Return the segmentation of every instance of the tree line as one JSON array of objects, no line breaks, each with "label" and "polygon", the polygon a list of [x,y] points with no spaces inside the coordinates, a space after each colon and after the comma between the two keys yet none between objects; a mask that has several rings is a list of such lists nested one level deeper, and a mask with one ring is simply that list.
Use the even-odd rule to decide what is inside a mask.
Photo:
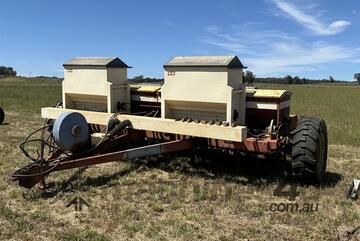
[{"label": "tree line", "polygon": [[[291,75],[287,75],[283,77],[256,77],[252,71],[246,71],[243,76],[244,83],[251,84],[257,83],[282,84],[309,84],[324,83],[328,83],[343,82],[336,80],[331,76],[329,76],[329,79],[324,79],[318,80],[305,78],[301,78],[297,76],[292,77]],[[138,75],[128,80],[131,82],[140,83],[163,82],[165,80],[161,78],[153,78],[145,77],[142,75]],[[16,76],[17,73],[13,67],[0,66],[0,78],[5,77]],[[360,85],[360,73],[354,73],[354,78]]]},{"label": "tree line", "polygon": [[139,75],[137,76],[136,76],[130,79],[127,79],[131,82],[138,83],[147,83],[162,82],[165,80],[161,78],[157,79],[159,78],[154,78],[144,77],[143,75]]},{"label": "tree line", "polygon": [[[326,83],[345,82],[340,80],[336,80],[331,76],[330,75],[328,79],[315,79],[301,78],[297,76],[292,77],[291,75],[287,75],[283,77],[257,77],[250,71],[245,71],[247,72],[243,73],[243,77],[244,83],[252,84],[255,83],[259,83],[280,84],[309,84]],[[360,85],[360,73],[354,75],[354,77]]]},{"label": "tree line", "polygon": [[[330,75],[328,79],[315,79],[301,78],[297,76],[295,76],[287,75],[283,77],[257,77],[250,71],[245,71],[247,72],[243,73],[243,77],[244,83],[251,84],[261,83],[276,84],[308,84],[331,83],[342,82],[344,81],[336,80],[331,76]],[[157,82],[161,83],[165,80],[161,78],[154,78],[144,77],[143,75],[139,75],[129,79],[130,82],[139,83],[152,83]],[[354,75],[354,77],[358,82],[360,85],[360,73]]]},{"label": "tree line", "polygon": [[0,77],[5,77],[16,76],[17,74],[17,73],[12,67],[0,66]]}]

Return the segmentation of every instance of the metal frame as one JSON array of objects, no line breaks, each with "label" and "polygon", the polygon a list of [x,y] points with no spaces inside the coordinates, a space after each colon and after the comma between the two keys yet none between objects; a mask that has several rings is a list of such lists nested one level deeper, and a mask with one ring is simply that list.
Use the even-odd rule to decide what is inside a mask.
[{"label": "metal frame", "polygon": [[34,162],[27,166],[16,171],[12,176],[12,181],[19,181],[19,185],[26,188],[31,188],[40,182],[41,182],[52,172],[81,167],[111,162],[144,157],[149,156],[175,152],[186,150],[192,148],[192,143],[191,139],[186,140],[176,140],[158,144],[151,145],[103,154],[93,155],[86,157],[75,159],[71,159],[71,158],[63,160],[54,160],[59,153],[55,153],[48,159],[50,160],[39,163]]}]

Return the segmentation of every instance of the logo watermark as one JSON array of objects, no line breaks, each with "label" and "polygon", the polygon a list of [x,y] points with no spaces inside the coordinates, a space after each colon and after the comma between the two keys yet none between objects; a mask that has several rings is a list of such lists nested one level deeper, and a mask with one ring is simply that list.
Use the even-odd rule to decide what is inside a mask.
[{"label": "logo watermark", "polygon": [[[319,203],[313,202],[307,202],[301,203],[295,202],[296,198],[300,196],[300,192],[298,192],[298,184],[296,183],[280,183],[274,191],[272,196],[283,197],[288,197],[289,202],[274,202],[270,203],[269,207],[269,211],[276,212],[301,212],[305,213],[316,212],[319,210]],[[289,186],[289,190],[288,191],[284,191],[284,189],[288,186]]]},{"label": "logo watermark", "polygon": [[71,201],[66,204],[67,209],[68,208],[72,206],[74,206],[74,211],[77,212],[82,212],[83,210],[84,205],[86,207],[90,207],[89,203],[80,196],[78,195],[71,200]]},{"label": "logo watermark", "polygon": [[307,203],[300,204],[295,202],[293,203],[288,203],[282,202],[280,203],[271,203],[269,207],[269,211],[276,212],[317,212],[319,208],[319,203]]},{"label": "logo watermark", "polygon": [[[241,206],[248,199],[253,199],[256,194],[267,189],[266,185],[261,184],[246,186],[235,183],[219,182],[215,182],[211,183],[198,181],[190,181],[183,179],[181,180],[167,180],[144,182],[133,184],[118,186],[121,190],[113,192],[116,195],[121,195],[127,202],[136,202],[140,200],[159,200],[162,202],[171,202],[175,200],[183,203],[200,202],[204,201],[222,203],[230,202],[239,206],[241,211]],[[280,199],[269,197],[270,201],[261,201],[260,205],[264,211],[279,212],[310,213],[319,211],[319,203],[315,202],[304,202],[300,200],[299,184],[295,183],[280,183],[273,191],[273,197],[283,197]],[[73,207],[76,214],[80,214],[86,206],[88,209],[90,206],[89,202],[79,195],[77,195],[65,205],[68,208]]]},{"label": "logo watermark", "polygon": [[297,196],[301,195],[300,194],[297,190],[298,186],[296,183],[290,183],[289,186],[289,191],[284,191],[284,190],[288,184],[286,183],[280,183],[274,191],[273,194],[273,196],[282,197],[288,197],[289,201],[295,201]]}]

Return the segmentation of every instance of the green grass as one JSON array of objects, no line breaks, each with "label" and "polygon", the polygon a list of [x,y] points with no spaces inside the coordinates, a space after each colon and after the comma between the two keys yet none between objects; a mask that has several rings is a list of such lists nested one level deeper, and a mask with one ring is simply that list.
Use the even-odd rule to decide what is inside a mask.
[{"label": "green grass", "polygon": [[[77,169],[51,174],[47,180],[56,184],[57,190],[53,196],[47,197],[38,189],[26,190],[21,188],[7,179],[8,175],[28,162],[18,150],[18,145],[29,132],[43,124],[40,114],[40,107],[53,105],[61,96],[61,84],[55,80],[0,79],[0,106],[6,110],[6,124],[0,127],[0,223],[0,240],[187,240],[336,240],[339,235],[344,235],[345,228],[354,228],[360,225],[360,201],[354,202],[345,199],[345,193],[352,178],[359,177],[360,163],[359,119],[360,88],[353,86],[271,86],[271,88],[286,88],[293,92],[292,101],[292,113],[323,117],[327,121],[330,137],[328,173],[328,186],[323,188],[308,186],[298,186],[299,195],[296,199],[297,203],[311,202],[319,203],[319,211],[314,213],[269,212],[269,204],[281,202],[289,203],[288,198],[272,195],[282,178],[282,164],[275,160],[268,160],[245,157],[235,161],[221,157],[213,156],[211,161],[198,159],[192,160],[188,157],[178,157],[171,160],[153,158],[144,161],[111,163],[83,169]],[[77,214],[73,208],[66,208],[66,203],[78,195],[90,203],[90,207]]]},{"label": "green grass", "polygon": [[360,110],[360,97],[360,86],[340,86],[308,85],[288,86],[274,85],[265,87],[268,88],[286,89],[292,92],[291,103],[291,113],[300,115],[315,116],[325,119],[327,124],[330,144],[349,145],[360,146]]}]

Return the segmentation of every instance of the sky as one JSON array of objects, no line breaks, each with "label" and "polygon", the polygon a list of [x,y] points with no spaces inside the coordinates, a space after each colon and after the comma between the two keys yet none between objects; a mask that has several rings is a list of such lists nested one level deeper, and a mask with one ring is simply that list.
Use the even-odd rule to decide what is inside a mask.
[{"label": "sky", "polygon": [[184,0],[180,1],[168,0],[135,0],[127,1],[105,0],[101,1],[89,0],[64,0],[60,1],[40,0],[1,0],[0,22],[3,29],[0,33],[0,65],[13,66],[21,76],[63,76],[62,63],[73,57],[98,57],[113,56],[121,59],[133,68],[129,70],[129,77],[140,75],[159,78],[163,76],[163,65],[174,56],[185,55],[237,55],[245,66],[257,76],[261,77],[270,76],[278,77],[288,75],[320,79],[332,77],[341,80],[353,80],[353,74],[360,71],[360,0],[354,0],[254,0],[250,1],[230,0]]}]

